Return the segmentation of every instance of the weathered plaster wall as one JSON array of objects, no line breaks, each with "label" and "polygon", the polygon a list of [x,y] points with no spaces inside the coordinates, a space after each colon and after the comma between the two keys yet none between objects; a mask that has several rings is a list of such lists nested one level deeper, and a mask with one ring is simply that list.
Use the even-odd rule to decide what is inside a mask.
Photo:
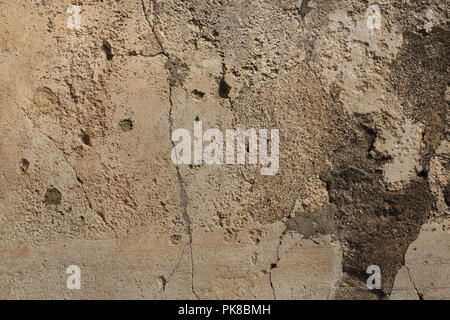
[{"label": "weathered plaster wall", "polygon": [[[450,298],[449,158],[449,56],[448,5],[444,0],[423,1],[289,0],[264,1],[222,0],[90,0],[0,0],[0,298],[135,299],[438,299]],[[175,165],[171,159],[171,133],[179,127],[193,131],[194,121],[202,121],[203,128],[277,128],[280,132],[280,168],[275,176],[262,176],[256,165]],[[372,264],[381,268],[382,289],[368,290],[366,268]],[[81,267],[81,290],[69,290],[66,286],[68,265]]]}]

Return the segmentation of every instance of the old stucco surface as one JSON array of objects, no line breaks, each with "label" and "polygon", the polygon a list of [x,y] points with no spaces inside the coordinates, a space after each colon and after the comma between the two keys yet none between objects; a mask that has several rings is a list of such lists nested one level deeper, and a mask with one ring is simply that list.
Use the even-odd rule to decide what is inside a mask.
[{"label": "old stucco surface", "polygon": [[[448,5],[445,0],[422,1],[288,0],[264,1],[208,0],[137,0],[95,1],[31,0],[0,2],[0,298],[135,299],[450,299],[449,138],[449,56]],[[280,168],[275,176],[262,176],[255,165],[175,165],[171,160],[171,133],[179,127],[192,131],[195,120],[201,120],[204,128],[276,128],[280,130]],[[381,269],[382,289],[369,291],[366,285],[368,265],[377,265]],[[68,265],[81,267],[81,290],[69,290],[66,285]]]}]

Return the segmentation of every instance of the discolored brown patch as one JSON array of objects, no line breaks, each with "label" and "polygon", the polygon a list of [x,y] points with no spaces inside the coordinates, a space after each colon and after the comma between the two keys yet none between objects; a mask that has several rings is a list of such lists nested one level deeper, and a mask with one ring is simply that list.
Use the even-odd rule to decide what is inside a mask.
[{"label": "discolored brown patch", "polygon": [[322,178],[326,183],[331,203],[337,207],[336,222],[336,234],[344,244],[344,251],[343,270],[356,278],[367,279],[366,268],[371,265],[376,265],[381,268],[382,278],[382,290],[387,295],[391,290],[395,276],[403,264],[404,256],[409,245],[417,238],[422,224],[426,221],[428,213],[434,200],[431,194],[427,180],[421,177],[414,178],[404,189],[397,191],[389,191],[384,184],[382,174],[378,169],[384,160],[374,159],[368,155],[376,138],[376,131],[371,129],[371,124],[360,118],[360,124],[356,123],[353,132],[348,137],[348,141],[345,146],[338,150],[332,160],[334,169],[326,173]]},{"label": "discolored brown patch", "polygon": [[436,150],[440,143],[448,126],[446,118],[449,112],[449,106],[445,99],[445,95],[448,79],[448,68],[450,61],[450,31],[440,28],[434,28],[430,34],[424,35],[412,32],[406,32],[403,34],[404,44],[392,66],[391,82],[397,91],[402,103],[404,109],[408,117],[425,124],[424,138],[427,148],[426,154],[432,150]]},{"label": "discolored brown patch", "polygon": [[448,184],[447,184],[444,190],[444,197],[445,203],[448,205],[446,206],[450,206],[450,183]]}]

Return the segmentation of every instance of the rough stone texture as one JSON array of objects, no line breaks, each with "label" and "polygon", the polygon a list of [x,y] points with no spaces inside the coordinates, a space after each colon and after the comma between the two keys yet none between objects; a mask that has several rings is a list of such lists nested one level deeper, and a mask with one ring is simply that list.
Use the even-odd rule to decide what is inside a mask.
[{"label": "rough stone texture", "polygon": [[[450,299],[449,214],[450,147],[449,140],[449,51],[448,4],[443,0],[424,1],[288,0],[189,0],[75,0],[70,3],[60,0],[0,1],[0,299],[368,299]],[[176,165],[171,161],[172,133],[182,127],[193,133],[194,121],[201,121],[204,129],[280,129],[280,168],[275,176],[260,175],[261,165]],[[381,267],[382,289],[368,290],[366,268],[372,264]],[[69,290],[66,285],[68,265],[78,265],[81,270],[81,290]]]}]

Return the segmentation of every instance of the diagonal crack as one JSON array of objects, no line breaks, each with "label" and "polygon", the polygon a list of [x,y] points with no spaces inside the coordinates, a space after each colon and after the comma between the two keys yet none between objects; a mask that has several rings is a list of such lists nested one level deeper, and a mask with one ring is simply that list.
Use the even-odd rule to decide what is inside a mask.
[{"label": "diagonal crack", "polygon": [[[284,231],[283,231],[279,237],[277,249],[276,254],[276,262],[271,264],[270,269],[269,275],[270,285],[272,289],[272,294],[274,298],[274,300],[278,300],[276,298],[275,290],[273,285],[272,274],[272,270],[278,267],[278,264],[282,257],[280,254],[280,249],[282,244],[283,238],[287,233],[289,231],[286,227]],[[304,238],[297,240],[294,244],[283,252],[284,255],[289,252],[292,251],[303,239]],[[317,243],[319,243],[313,240],[315,239],[309,239]]]},{"label": "diagonal crack", "polygon": [[[129,266],[130,270],[133,270],[134,268],[127,256],[124,249],[123,249],[119,243],[119,238],[117,233],[115,229],[112,224],[107,221],[104,214],[101,212],[97,212],[97,213],[101,218],[106,225],[111,229],[115,236],[115,242],[117,247],[122,254]],[[141,284],[137,278],[134,278],[134,280],[141,293],[141,297],[144,298],[144,291],[141,285]]]},{"label": "diagonal crack", "polygon": [[411,282],[417,295],[419,299],[420,300],[424,300],[423,294],[420,292],[419,291],[416,286],[413,280],[412,281],[411,273],[409,267],[408,268],[405,264],[404,267],[406,268],[410,282]]},{"label": "diagonal crack", "polygon": [[166,52],[162,44],[161,40],[155,31],[155,27],[160,23],[159,20],[159,16],[156,12],[156,0],[151,0],[150,5],[150,9],[151,11],[155,10],[154,19],[155,17],[155,22],[152,22],[149,17],[147,9],[145,5],[145,0],[141,0],[141,3],[144,16],[158,44],[161,49],[161,51],[163,52],[159,53],[169,58],[169,56]]},{"label": "diagonal crack", "polygon": [[[102,220],[105,225],[110,228],[113,233],[115,237],[115,242],[117,247],[122,254],[131,269],[133,269],[133,266],[129,260],[122,247],[120,247],[118,234],[112,224],[107,221],[105,216],[103,212],[95,210],[89,197],[88,196],[86,191],[76,169],[72,165],[65,156],[64,152],[61,150],[63,154],[63,157],[67,164],[71,167],[75,174],[77,181],[78,181],[91,210],[97,214]],[[141,293],[141,297],[144,298],[144,292],[137,278],[134,278],[135,282]],[[49,138],[56,143],[54,140],[49,137]]]},{"label": "diagonal crack", "polygon": [[[121,246],[119,245],[117,232],[114,228],[106,219],[105,215],[101,212],[95,210],[91,201],[83,185],[82,179],[80,178],[78,173],[74,166],[70,162],[67,158],[64,149],[59,146],[57,141],[50,136],[41,132],[40,130],[37,130],[39,134],[41,134],[52,142],[55,146],[61,153],[63,159],[69,166],[73,171],[83,193],[88,203],[90,209],[98,215],[102,220],[105,225],[111,229],[115,237],[116,245],[121,252],[124,257],[131,268],[132,266],[125,253]],[[134,278],[138,288],[140,289],[142,299],[144,296],[143,289],[140,284],[137,278]],[[26,117],[31,121],[32,121],[24,110],[22,110]],[[34,126],[33,124],[33,128],[36,129]]]},{"label": "diagonal crack", "polygon": [[[331,96],[325,91],[324,84],[322,82],[321,77],[319,75],[313,68],[307,60],[308,59],[305,59],[305,63],[308,68],[310,71],[314,76],[319,83],[322,91],[325,97]],[[332,96],[333,100],[335,99]]]},{"label": "diagonal crack", "polygon": [[[165,289],[165,288],[170,281],[173,276],[176,272],[181,264],[181,262],[184,256],[186,248],[189,244],[189,242],[188,241],[184,247],[183,245],[183,248],[179,258],[175,266],[166,279],[164,276],[159,277],[163,280],[162,292],[163,291],[164,293]],[[155,292],[155,299],[156,299],[159,293],[158,291],[156,294]]]}]

